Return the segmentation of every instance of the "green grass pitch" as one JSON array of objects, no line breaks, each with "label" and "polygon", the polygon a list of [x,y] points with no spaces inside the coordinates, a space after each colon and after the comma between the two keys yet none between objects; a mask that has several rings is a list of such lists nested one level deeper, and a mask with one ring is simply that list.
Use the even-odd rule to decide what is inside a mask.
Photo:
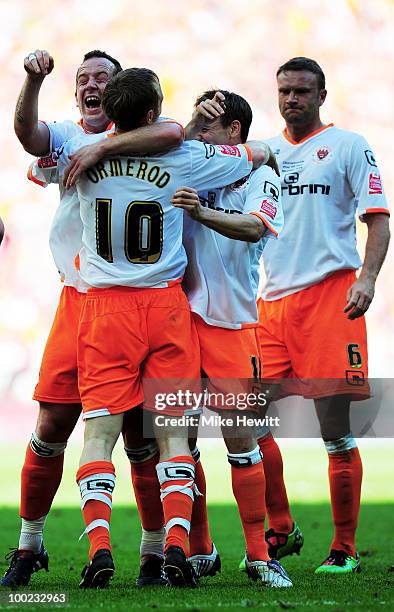
[{"label": "green grass pitch", "polygon": [[[198,611],[213,610],[233,611],[248,608],[272,610],[288,609],[305,610],[365,610],[394,609],[394,561],[392,535],[394,505],[365,503],[362,508],[359,531],[359,547],[362,557],[363,570],[360,574],[343,577],[313,575],[313,570],[326,555],[331,535],[330,505],[322,503],[293,505],[294,516],[304,531],[306,542],[300,557],[284,558],[284,564],[295,585],[293,589],[265,589],[251,582],[236,568],[243,553],[243,538],[236,507],[232,504],[210,506],[211,531],[222,557],[222,574],[201,580],[199,588],[194,590],[169,588],[137,589],[134,584],[138,569],[139,524],[135,507],[114,507],[111,531],[116,574],[108,591],[86,592],[78,589],[79,574],[86,560],[88,544],[85,539],[78,544],[77,537],[84,530],[79,508],[55,508],[47,521],[46,540],[50,558],[49,573],[41,571],[33,576],[30,587],[31,591],[66,591],[69,596],[68,610],[106,609],[123,611],[144,610]],[[0,512],[1,526],[1,544],[4,550],[17,542],[18,522],[16,508],[2,508]],[[17,606],[21,609],[39,610],[41,606]],[[3,605],[3,610],[11,607]],[[46,606],[46,610],[55,608]]]},{"label": "green grass pitch", "polygon": [[[321,441],[279,440],[284,460],[286,484],[294,516],[305,534],[305,545],[300,557],[284,558],[284,564],[295,585],[293,589],[277,590],[259,588],[236,569],[244,551],[242,530],[231,492],[230,475],[222,441],[201,440],[200,447],[207,479],[209,512],[212,535],[221,554],[223,565],[222,573],[214,578],[201,580],[199,588],[194,590],[155,589],[142,591],[133,586],[137,575],[140,532],[136,507],[130,503],[131,497],[130,471],[121,444],[117,445],[114,455],[117,476],[111,532],[116,573],[109,590],[101,592],[83,592],[78,589],[79,575],[87,557],[88,544],[86,537],[79,543],[78,538],[84,529],[79,506],[79,495],[75,477],[82,441],[74,436],[66,452],[63,479],[45,529],[45,540],[50,556],[50,573],[40,572],[32,577],[31,591],[68,591],[69,598],[68,610],[144,610],[233,611],[251,608],[270,610],[292,609],[301,610],[357,611],[394,610],[394,554],[393,526],[394,522],[394,507],[391,484],[392,480],[391,440],[358,440],[364,468],[361,515],[358,536],[358,547],[362,555],[363,572],[338,579],[334,576],[315,576],[313,570],[326,557],[332,535],[331,516],[328,499],[327,457]],[[19,528],[18,506],[20,487],[19,476],[25,450],[23,444],[2,444],[0,515],[0,574],[8,567],[2,557],[10,547],[17,545]],[[16,606],[12,609],[38,610],[43,607]]]}]

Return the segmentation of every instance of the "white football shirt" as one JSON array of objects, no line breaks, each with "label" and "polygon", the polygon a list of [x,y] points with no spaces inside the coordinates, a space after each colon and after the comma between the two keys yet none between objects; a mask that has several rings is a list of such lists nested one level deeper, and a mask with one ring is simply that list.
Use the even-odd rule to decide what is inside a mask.
[{"label": "white football shirt", "polygon": [[[75,258],[81,247],[83,225],[81,221],[78,196],[75,188],[65,190],[61,181],[59,187],[60,201],[52,221],[49,236],[50,249],[61,278],[65,285],[73,287],[81,292],[86,292],[88,286],[81,278],[75,266]],[[75,136],[85,133],[81,125],[68,120],[63,122],[46,123],[50,134],[50,154],[32,163],[28,172],[29,179],[44,187],[51,183],[58,183],[57,157],[51,154],[66,141]]]},{"label": "white football shirt", "polygon": [[[51,183],[59,184],[60,202],[53,219],[49,236],[49,243],[53,257],[61,278],[66,286],[71,286],[81,292],[87,292],[88,284],[82,279],[75,265],[75,259],[81,250],[83,226],[80,214],[80,206],[77,192],[75,187],[65,190],[61,181],[59,182],[57,156],[50,155],[64,143],[75,136],[88,133],[83,129],[82,120],[77,123],[67,120],[62,122],[45,122],[49,130],[50,138],[50,154],[32,163],[27,174],[29,179],[44,187]],[[170,119],[161,116],[157,121],[164,122],[174,122]],[[113,128],[112,121],[108,127],[112,132]]]},{"label": "white football shirt", "polygon": [[320,281],[333,272],[343,269],[358,269],[361,262],[356,246],[356,213],[363,222],[367,213],[381,212],[388,213],[387,204],[378,167],[374,156],[366,140],[358,134],[339,129],[330,124],[313,133],[298,143],[292,141],[283,133],[267,141],[276,155],[281,172],[282,190],[282,201],[285,223],[279,239],[269,243],[265,249],[263,258],[266,277],[266,282],[262,296],[264,300],[275,300],[303,289]]},{"label": "white football shirt", "polygon": [[[85,172],[76,183],[83,225],[82,246],[80,253],[80,273],[83,280],[91,286],[101,288],[118,285],[141,287],[166,287],[183,277],[187,261],[182,241],[183,211],[171,205],[170,200],[178,186],[190,186],[202,191],[227,185],[249,174],[252,168],[248,146],[226,147],[214,146],[195,141],[190,141],[164,155],[140,157],[122,156],[105,159]],[[108,135],[101,134],[92,136],[80,135],[67,142],[58,151],[60,177],[68,163],[68,156],[82,146],[97,142]]]},{"label": "white football shirt", "polygon": [[256,300],[259,278],[259,263],[262,252],[270,238],[276,238],[282,229],[283,219],[280,191],[280,180],[271,168],[262,166],[248,176],[226,187],[199,193],[201,203],[205,206],[232,215],[253,214],[258,216],[266,226],[266,231],[262,238],[256,243],[230,239],[194,220],[186,213],[184,221],[184,245],[189,259],[184,280],[184,287],[193,312],[201,316],[208,324],[230,329],[256,326],[258,322]]}]

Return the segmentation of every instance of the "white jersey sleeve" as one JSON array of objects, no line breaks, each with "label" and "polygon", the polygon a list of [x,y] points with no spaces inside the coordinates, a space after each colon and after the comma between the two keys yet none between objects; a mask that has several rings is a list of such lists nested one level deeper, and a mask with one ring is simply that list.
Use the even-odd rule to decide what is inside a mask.
[{"label": "white jersey sleeve", "polygon": [[255,215],[262,221],[268,230],[265,234],[263,238],[277,238],[283,227],[284,219],[281,198],[281,189],[280,178],[276,175],[272,169],[266,166],[262,166],[251,173],[248,183],[248,188],[246,200],[243,212]]},{"label": "white jersey sleeve", "polygon": [[225,186],[230,184],[249,174],[252,169],[252,159],[249,147],[245,145],[229,146],[231,145],[212,145],[196,141],[188,141],[191,155],[191,181],[188,186],[195,188],[198,191],[202,191]]},{"label": "white jersey sleeve", "polygon": [[53,152],[61,146],[65,142],[77,135],[83,133],[83,129],[80,124],[74,122],[69,120],[61,122],[46,122],[42,121],[47,127],[49,131],[49,152]]},{"label": "white jersey sleeve", "polygon": [[[31,163],[28,173],[28,178],[44,188],[51,183],[55,183],[59,185],[60,202],[53,218],[49,236],[49,245],[60,276],[65,285],[73,287],[80,292],[86,292],[87,285],[82,279],[75,265],[75,258],[78,254],[82,246],[82,222],[80,216],[79,200],[75,187],[65,191],[62,182],[62,174],[68,158],[63,165],[59,163],[58,153],[54,152]],[[51,132],[53,124],[55,133],[53,142],[63,143],[69,136],[83,133],[82,128],[70,121],[61,123],[47,124]]]},{"label": "white jersey sleeve", "polygon": [[375,157],[366,140],[361,135],[355,135],[352,144],[349,157],[349,164],[347,170],[347,176],[349,184],[354,194],[356,202],[358,215],[362,221],[365,221],[365,215],[370,213],[379,212],[388,213],[388,207],[383,188],[381,176],[376,161]]},{"label": "white jersey sleeve", "polygon": [[47,156],[39,158],[30,164],[27,175],[28,179],[37,184],[43,187],[47,187],[50,184],[59,184],[59,168],[56,153],[52,153]]}]

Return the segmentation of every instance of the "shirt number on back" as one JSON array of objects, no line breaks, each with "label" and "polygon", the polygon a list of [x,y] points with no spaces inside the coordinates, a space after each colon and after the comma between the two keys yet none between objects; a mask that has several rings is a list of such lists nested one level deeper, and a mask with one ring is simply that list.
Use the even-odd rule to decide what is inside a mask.
[{"label": "shirt number on back", "polygon": [[[148,202],[134,201],[128,205],[125,215],[124,249],[127,260],[135,264],[152,264],[158,261],[162,253],[163,241],[163,211],[159,202]],[[96,198],[96,246],[98,255],[109,263],[113,262],[111,230],[112,199]]]}]

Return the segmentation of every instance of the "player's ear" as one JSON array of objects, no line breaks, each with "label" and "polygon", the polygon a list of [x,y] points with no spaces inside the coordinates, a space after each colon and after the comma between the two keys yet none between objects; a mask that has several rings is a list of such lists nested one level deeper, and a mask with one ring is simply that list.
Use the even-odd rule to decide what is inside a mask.
[{"label": "player's ear", "polygon": [[231,122],[230,129],[230,135],[232,138],[236,138],[240,137],[241,133],[241,124],[239,120],[234,120]]},{"label": "player's ear", "polygon": [[319,100],[319,106],[322,106],[326,99],[327,95],[327,90],[323,89],[321,91],[320,89]]},{"label": "player's ear", "polygon": [[155,113],[153,110],[149,110],[146,116],[146,123],[148,124],[152,124],[154,121],[155,117]]},{"label": "player's ear", "polygon": [[79,108],[78,100],[77,96],[77,92],[75,90],[75,95],[76,107]]}]

